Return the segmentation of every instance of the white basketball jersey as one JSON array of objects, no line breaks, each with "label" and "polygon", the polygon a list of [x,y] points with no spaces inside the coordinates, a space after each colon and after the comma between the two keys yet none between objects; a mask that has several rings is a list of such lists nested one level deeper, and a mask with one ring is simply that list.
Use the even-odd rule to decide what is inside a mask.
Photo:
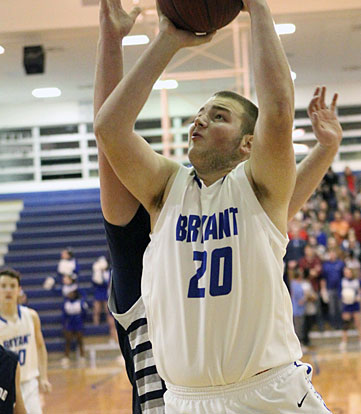
[{"label": "white basketball jersey", "polygon": [[6,348],[18,354],[20,367],[20,376],[21,382],[27,381],[38,376],[39,377],[37,349],[36,345],[33,320],[29,308],[22,306],[18,306],[18,317],[15,322],[9,321],[1,317],[0,318],[0,343]]},{"label": "white basketball jersey", "polygon": [[300,345],[293,328],[291,299],[283,279],[283,258],[288,240],[280,232],[265,213],[257,199],[248,180],[242,163],[224,178],[207,187],[201,182],[192,169],[180,168],[151,236],[151,241],[144,255],[142,287],[142,293],[148,319],[150,337],[159,374],[166,382],[177,385],[193,387],[231,384],[250,377],[264,370],[297,360],[302,356]]}]

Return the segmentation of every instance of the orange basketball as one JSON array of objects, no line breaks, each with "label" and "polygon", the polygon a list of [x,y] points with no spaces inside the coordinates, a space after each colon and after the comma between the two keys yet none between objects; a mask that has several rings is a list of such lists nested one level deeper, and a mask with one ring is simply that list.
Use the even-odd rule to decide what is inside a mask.
[{"label": "orange basketball", "polygon": [[241,0],[158,0],[159,6],[162,12],[174,23],[176,27],[196,33],[210,33],[227,25],[237,16],[243,7],[243,4]]}]

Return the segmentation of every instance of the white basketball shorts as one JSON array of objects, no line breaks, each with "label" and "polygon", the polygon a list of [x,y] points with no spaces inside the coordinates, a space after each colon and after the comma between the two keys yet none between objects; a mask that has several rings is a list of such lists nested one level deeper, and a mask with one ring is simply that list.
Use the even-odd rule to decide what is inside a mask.
[{"label": "white basketball shorts", "polygon": [[167,383],[167,391],[165,397],[165,414],[298,414],[331,414],[322,398],[316,391],[311,383],[312,367],[308,364],[298,361],[272,369],[239,383],[223,386],[200,388],[189,388],[175,386]]},{"label": "white basketball shorts", "polygon": [[38,378],[34,378],[27,381],[21,382],[20,386],[27,414],[42,414],[41,401],[40,403],[39,387]]}]

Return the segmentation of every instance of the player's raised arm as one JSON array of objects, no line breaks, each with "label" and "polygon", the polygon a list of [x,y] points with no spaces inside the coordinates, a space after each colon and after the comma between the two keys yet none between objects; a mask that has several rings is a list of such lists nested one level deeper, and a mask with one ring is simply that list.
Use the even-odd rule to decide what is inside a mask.
[{"label": "player's raised arm", "polygon": [[[136,7],[128,14],[124,11],[120,0],[101,0],[99,21],[100,19],[99,36],[97,50],[94,96],[94,118],[95,118],[101,106],[120,81],[123,75],[123,55],[122,44],[123,38],[129,34],[141,9]],[[120,181],[112,169],[107,159],[102,150],[98,147],[98,155],[101,201],[102,211],[104,216],[107,221],[115,225],[126,225],[133,217],[140,203],[130,193]]]},{"label": "player's raised arm", "polygon": [[317,87],[308,107],[308,115],[311,121],[314,134],[318,142],[304,160],[298,165],[295,189],[289,204],[288,215],[289,221],[295,215],[316,189],[332,162],[339,148],[342,138],[342,129],[339,121],[337,117],[336,108],[338,95],[334,94],[332,101],[329,107],[326,104],[325,95],[326,97],[326,87],[321,88]]},{"label": "player's raised arm", "polygon": [[259,107],[259,116],[256,124],[250,159],[247,169],[248,175],[250,175],[262,206],[281,231],[285,232],[288,204],[294,189],[296,169],[292,141],[292,131],[294,111],[294,89],[289,66],[278,35],[275,30],[270,10],[265,0],[245,0],[244,4],[250,15],[251,21],[252,53],[256,90]]},{"label": "player's raised arm", "polygon": [[128,189],[150,212],[156,209],[163,197],[164,192],[169,179],[179,168],[178,164],[167,159],[154,152],[144,139],[134,132],[134,126],[138,115],[148,98],[153,86],[169,62],[178,50],[184,47],[198,45],[210,40],[211,36],[200,37],[188,32],[178,30],[161,14],[160,19],[159,33],[154,40],[129,73],[125,76],[100,109],[96,118],[94,127],[100,148],[105,154],[117,176]]},{"label": "player's raised arm", "polygon": [[34,328],[36,344],[38,356],[39,376],[39,380],[40,390],[43,392],[51,392],[52,387],[48,379],[47,367],[48,363],[48,357],[44,339],[41,330],[41,324],[39,316],[35,310],[31,309],[32,318],[34,323]]}]

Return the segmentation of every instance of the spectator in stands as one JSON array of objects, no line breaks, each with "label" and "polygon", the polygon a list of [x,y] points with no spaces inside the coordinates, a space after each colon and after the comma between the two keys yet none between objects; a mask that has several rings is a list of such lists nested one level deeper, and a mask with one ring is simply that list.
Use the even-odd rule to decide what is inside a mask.
[{"label": "spectator in stands", "polygon": [[346,252],[353,252],[353,256],[358,259],[360,257],[361,251],[361,247],[359,242],[357,241],[354,229],[350,228],[347,234],[347,237],[342,241],[341,246],[342,250]]},{"label": "spectator in stands", "polygon": [[291,232],[289,233],[290,240],[287,247],[286,254],[284,259],[286,263],[289,261],[294,261],[298,262],[299,259],[304,256],[304,250],[306,243],[304,235],[301,232],[301,230],[304,232],[304,229],[301,229],[300,223],[297,221],[293,221],[290,225]]},{"label": "spectator in stands", "polygon": [[342,300],[342,319],[343,323],[342,332],[342,340],[340,344],[340,349],[343,353],[347,348],[347,341],[348,337],[347,332],[353,320],[359,335],[359,345],[361,350],[361,325],[360,302],[361,293],[360,284],[360,280],[354,277],[352,269],[345,267],[343,272],[344,276],[342,280],[342,290],[341,294]]},{"label": "spectator in stands", "polygon": [[310,343],[309,334],[312,328],[316,321],[317,313],[317,305],[318,295],[314,289],[309,278],[309,273],[307,269],[304,273],[302,269],[301,269],[300,269],[303,273],[302,289],[304,294],[305,307],[304,318],[303,334],[302,341],[303,345],[307,348]]},{"label": "spectator in stands", "polygon": [[117,341],[117,336],[114,318],[110,313],[107,305],[109,288],[110,276],[110,265],[108,259],[104,256],[100,256],[93,265],[92,270],[92,281],[94,288],[93,321],[94,325],[99,325],[100,321],[101,314],[103,311],[106,316],[107,321],[112,341]]},{"label": "spectator in stands", "polygon": [[19,306],[17,302],[20,289],[20,274],[13,269],[8,268],[0,271],[0,344],[14,352],[18,355],[20,366],[20,386],[26,409],[29,414],[41,414],[42,412],[39,391],[39,385],[42,392],[49,392],[52,386],[48,380],[47,369],[47,351],[41,329],[40,319],[36,311],[24,306]]},{"label": "spectator in stands", "polygon": [[351,269],[353,274],[354,278],[359,279],[361,275],[361,265],[360,260],[356,257],[355,256],[353,250],[349,250],[351,251],[346,252],[344,259],[345,265],[346,266]]},{"label": "spectator in stands", "polygon": [[354,197],[349,191],[347,187],[344,185],[342,185],[338,187],[336,191],[336,195],[338,210],[344,214],[350,212],[354,209],[354,205],[353,201]]},{"label": "spectator in stands", "polygon": [[351,228],[355,231],[355,235],[358,242],[361,243],[361,215],[360,210],[356,209],[355,209],[353,213],[353,215],[350,222],[350,228]]},{"label": "spectator in stands", "polygon": [[327,245],[327,234],[323,229],[322,225],[317,219],[311,222],[311,228],[308,234],[315,237],[317,241],[317,243],[326,247]]},{"label": "spectator in stands", "polygon": [[334,212],[334,217],[333,221],[331,221],[330,225],[330,229],[333,236],[336,240],[339,246],[341,244],[343,240],[347,237],[347,235],[349,228],[349,223],[344,219],[342,213],[338,210]]},{"label": "spectator in stands", "polygon": [[72,340],[75,339],[79,348],[80,354],[80,366],[85,366],[85,358],[83,340],[84,321],[85,321],[88,305],[84,298],[80,296],[80,295],[77,289],[69,292],[64,300],[63,309],[63,329],[65,341],[65,354],[61,361],[62,367],[64,368],[68,368],[70,364],[70,352]]},{"label": "spectator in stands", "polygon": [[333,212],[337,207],[337,203],[335,191],[339,182],[339,178],[337,174],[333,171],[332,167],[329,167],[328,171],[324,177],[321,183],[321,191],[323,199],[327,204],[329,209]]},{"label": "spectator in stands", "polygon": [[310,234],[308,239],[308,243],[315,251],[318,257],[319,257],[322,261],[324,257],[326,252],[326,246],[322,245],[323,244],[318,244],[316,237],[315,237],[311,234]]},{"label": "spectator in stands", "polygon": [[60,280],[62,280],[62,276],[66,274],[67,275],[74,275],[79,276],[79,266],[77,261],[74,255],[73,251],[69,246],[61,251],[61,257],[58,263],[57,271],[59,276],[60,276]]},{"label": "spectator in stands", "polygon": [[304,292],[302,287],[303,279],[303,272],[300,270],[295,261],[291,261],[292,265],[292,277],[290,272],[289,274],[290,278],[290,290],[293,309],[293,318],[295,330],[297,336],[302,343],[304,334],[305,306],[305,297]]},{"label": "spectator in stands", "polygon": [[341,310],[342,306],[341,299],[341,282],[343,275],[344,263],[337,255],[337,250],[330,250],[328,253],[328,260],[324,261],[322,267],[321,290],[327,291],[327,294],[322,296],[328,298],[328,304],[329,316],[331,324],[335,329],[341,329]]},{"label": "spectator in stands", "polygon": [[351,195],[353,198],[356,194],[357,190],[357,177],[353,172],[349,166],[346,166],[341,176],[341,180],[340,180],[346,187],[348,191]]},{"label": "spectator in stands", "polygon": [[305,286],[309,283],[312,287],[307,287],[307,292],[313,292],[315,297],[316,298],[312,299],[313,295],[309,294],[309,301],[312,301],[312,307],[310,303],[306,310],[306,320],[308,315],[315,315],[306,322],[305,337],[305,345],[308,345],[308,334],[306,334],[314,322],[312,319],[316,319],[320,331],[323,331],[324,325],[321,299],[320,292],[320,283],[322,267],[322,263],[316,252],[315,248],[308,243],[305,248],[305,256],[299,260],[298,265],[303,271],[305,276],[307,276]]}]

